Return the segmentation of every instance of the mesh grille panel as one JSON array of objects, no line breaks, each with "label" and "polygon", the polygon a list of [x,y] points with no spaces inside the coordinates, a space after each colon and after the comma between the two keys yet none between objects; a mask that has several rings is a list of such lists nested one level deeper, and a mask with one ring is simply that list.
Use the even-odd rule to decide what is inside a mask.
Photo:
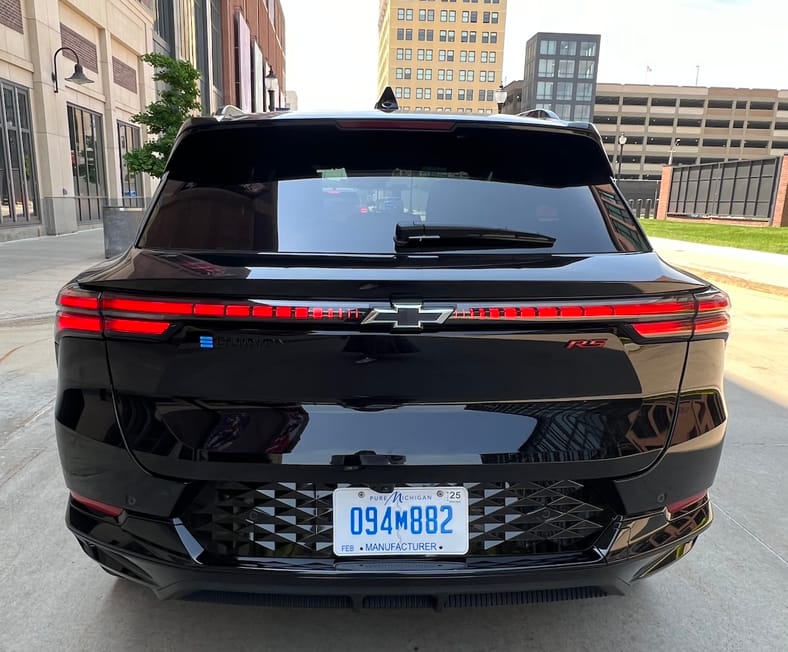
[{"label": "mesh grille panel", "polygon": [[[235,557],[332,557],[332,491],[350,484],[276,483],[267,484],[223,483],[211,486],[183,517],[183,521],[200,543],[211,553]],[[513,555],[553,553],[584,550],[613,518],[605,508],[589,503],[584,486],[576,481],[559,481],[475,483],[464,483],[469,495],[469,523],[470,555]],[[430,486],[424,483],[402,483],[409,487]]]}]

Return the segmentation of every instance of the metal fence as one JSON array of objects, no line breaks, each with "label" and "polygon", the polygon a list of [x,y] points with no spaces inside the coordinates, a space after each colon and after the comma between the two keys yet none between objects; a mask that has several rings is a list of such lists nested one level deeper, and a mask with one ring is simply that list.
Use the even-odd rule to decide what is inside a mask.
[{"label": "metal fence", "polygon": [[719,216],[769,220],[773,210],[782,156],[760,159],[681,166],[673,168],[667,212],[668,216]]}]

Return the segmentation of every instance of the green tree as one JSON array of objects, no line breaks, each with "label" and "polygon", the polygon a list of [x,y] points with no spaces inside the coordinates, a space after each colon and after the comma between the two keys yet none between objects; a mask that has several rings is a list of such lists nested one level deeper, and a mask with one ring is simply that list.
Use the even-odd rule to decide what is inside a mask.
[{"label": "green tree", "polygon": [[133,116],[132,122],[146,126],[150,139],[141,148],[128,152],[126,156],[129,172],[134,173],[144,172],[158,178],[163,175],[166,162],[172,148],[179,129],[184,121],[200,108],[198,81],[200,77],[199,71],[188,61],[176,60],[162,54],[148,53],[141,57],[143,61],[153,66],[155,71],[152,79],[162,83],[164,89],[157,100],[148,105],[144,111]]}]

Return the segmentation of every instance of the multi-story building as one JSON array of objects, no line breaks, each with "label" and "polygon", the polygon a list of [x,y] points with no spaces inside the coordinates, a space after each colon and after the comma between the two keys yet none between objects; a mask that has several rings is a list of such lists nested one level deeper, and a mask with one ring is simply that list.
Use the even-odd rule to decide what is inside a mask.
[{"label": "multi-story building", "polygon": [[[781,155],[788,152],[788,90],[720,88],[618,84],[598,83],[594,109],[594,121],[602,136],[606,149],[617,170],[621,152],[621,177],[627,179],[660,179],[663,165],[707,163]],[[623,146],[619,143],[623,134],[626,140]]]},{"label": "multi-story building", "polygon": [[[130,120],[156,98],[153,70],[139,58],[151,50],[190,61],[201,71],[200,88],[204,113],[210,113],[224,103],[236,103],[246,93],[262,111],[263,78],[271,66],[279,80],[280,95],[274,98],[275,106],[284,105],[284,20],[277,0],[37,0],[0,0],[0,225],[0,241],[44,234],[58,234],[100,225],[107,210],[143,206],[155,183],[145,175],[129,174],[124,155],[144,142],[147,134]],[[237,28],[242,21],[249,27],[245,33]],[[82,76],[74,74],[78,57]]]},{"label": "multi-story building", "polygon": [[389,85],[396,94],[401,110],[415,112],[497,113],[494,93],[502,83],[502,64],[507,0],[380,0],[379,21],[378,95]]},{"label": "multi-story building", "polygon": [[590,121],[593,111],[600,45],[600,34],[553,33],[539,32],[529,39],[526,46],[524,77],[519,110],[523,111],[538,108],[552,110],[565,120]]}]

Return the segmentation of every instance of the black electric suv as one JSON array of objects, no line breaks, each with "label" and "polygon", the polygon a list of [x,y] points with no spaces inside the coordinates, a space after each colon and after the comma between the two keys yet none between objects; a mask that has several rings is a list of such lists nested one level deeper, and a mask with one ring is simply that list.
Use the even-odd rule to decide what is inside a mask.
[{"label": "black electric suv", "polygon": [[252,594],[267,603],[366,607],[506,604],[616,594],[684,556],[713,519],[708,493],[718,465],[727,421],[722,382],[729,299],[715,286],[668,265],[654,252],[616,186],[598,134],[591,124],[513,116],[406,114],[378,110],[348,114],[224,114],[185,122],[135,242],[126,253],[80,274],[59,292],[56,325],[58,387],[55,428],[69,496],[67,523],[85,552],[110,573],[149,586],[160,598]]}]

